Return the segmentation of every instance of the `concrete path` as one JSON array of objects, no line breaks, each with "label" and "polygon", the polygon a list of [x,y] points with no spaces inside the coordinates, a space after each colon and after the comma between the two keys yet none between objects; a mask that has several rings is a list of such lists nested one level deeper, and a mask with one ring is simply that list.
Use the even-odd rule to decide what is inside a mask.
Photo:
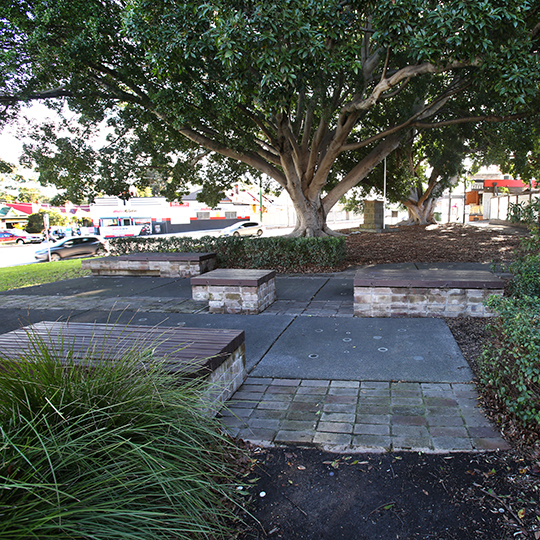
[{"label": "concrete path", "polygon": [[[251,442],[266,445],[297,444],[315,444],[330,450],[349,451],[373,451],[406,450],[440,452],[502,449],[508,446],[477,407],[477,397],[470,370],[443,319],[368,319],[353,317],[353,270],[343,273],[300,276],[279,276],[277,280],[278,301],[260,315],[210,315],[205,304],[192,301],[189,279],[145,277],[89,277],[0,293],[0,333],[42,320],[71,320],[79,322],[116,322],[155,325],[244,329],[246,334],[246,362],[249,376],[222,414],[222,422],[231,433]],[[459,270],[478,269],[479,265],[461,266]]]}]

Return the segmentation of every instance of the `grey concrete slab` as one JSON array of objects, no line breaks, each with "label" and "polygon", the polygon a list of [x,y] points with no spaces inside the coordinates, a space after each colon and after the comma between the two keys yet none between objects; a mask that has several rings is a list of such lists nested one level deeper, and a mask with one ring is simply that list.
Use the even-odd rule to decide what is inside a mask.
[{"label": "grey concrete slab", "polygon": [[415,266],[420,270],[445,270],[450,269],[450,270],[473,271],[491,271],[491,263],[477,263],[457,262],[454,263],[415,263]]},{"label": "grey concrete slab", "polygon": [[17,329],[26,326],[43,321],[63,321],[72,319],[74,317],[83,313],[83,311],[77,310],[44,310],[10,309],[8,310],[0,309],[0,334],[6,333]]},{"label": "grey concrete slab", "polygon": [[253,370],[252,375],[258,377],[355,380],[372,381],[465,382],[472,380],[472,373],[444,320],[440,319],[388,318],[383,319],[300,317],[293,321],[280,338]]},{"label": "grey concrete slab", "polygon": [[321,289],[317,293],[314,298],[314,301],[335,301],[342,302],[348,300],[352,301],[354,297],[353,277],[346,278],[344,277],[333,277],[327,281]]},{"label": "grey concrete slab", "polygon": [[144,276],[89,276],[85,277],[1,292],[0,296],[5,295],[30,295],[51,296],[112,297],[119,296],[124,297],[140,295],[170,296],[191,297],[191,290],[187,291],[189,284],[189,279],[167,278]]},{"label": "grey concrete slab", "polygon": [[291,300],[307,302],[311,300],[321,289],[328,281],[329,278],[325,277],[293,276],[276,276],[276,291],[278,300]]},{"label": "grey concrete slab", "polygon": [[137,312],[129,311],[111,313],[90,311],[85,313],[81,313],[71,319],[77,322],[114,322],[121,325],[133,324],[155,326],[183,326],[197,328],[216,328],[245,330],[246,340],[246,368],[249,372],[265,355],[294,318],[289,316],[271,317],[262,317],[243,315],[195,314],[185,314],[175,313],[167,314],[155,312]]}]

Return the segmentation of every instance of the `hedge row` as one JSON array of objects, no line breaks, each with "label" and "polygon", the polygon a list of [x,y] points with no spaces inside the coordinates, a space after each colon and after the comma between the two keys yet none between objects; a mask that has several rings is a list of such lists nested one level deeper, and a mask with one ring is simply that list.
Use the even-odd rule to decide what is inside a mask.
[{"label": "hedge row", "polygon": [[534,227],[529,238],[521,244],[527,253],[508,267],[514,276],[508,287],[509,297],[491,297],[486,304],[496,315],[490,327],[492,339],[485,348],[479,365],[480,371],[480,381],[523,426],[536,432],[540,432],[540,247],[540,237],[538,228]]},{"label": "hedge row", "polygon": [[488,306],[498,314],[491,328],[494,339],[485,347],[481,364],[481,382],[488,388],[495,393],[499,401],[525,426],[537,431],[540,427],[540,302],[538,297],[507,298],[491,297],[488,301]]},{"label": "hedge row", "polygon": [[228,268],[264,268],[275,269],[281,272],[292,272],[314,267],[331,269],[343,263],[345,256],[345,237],[303,238],[273,237],[263,238],[221,237],[204,236],[200,238],[168,236],[170,237],[135,237],[114,239],[110,241],[112,254],[119,255],[140,252],[216,252],[218,266]]}]

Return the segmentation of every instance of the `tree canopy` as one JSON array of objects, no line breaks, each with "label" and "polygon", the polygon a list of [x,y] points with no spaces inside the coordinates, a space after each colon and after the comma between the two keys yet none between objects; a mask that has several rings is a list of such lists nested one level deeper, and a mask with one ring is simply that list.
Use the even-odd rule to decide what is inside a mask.
[{"label": "tree canopy", "polygon": [[[216,193],[244,171],[268,175],[290,194],[298,216],[296,235],[332,234],[325,224],[328,212],[353,186],[374,184],[373,168],[418,132],[462,124],[508,121],[536,115],[539,73],[538,48],[538,1],[490,0],[264,0],[128,0],[29,0],[1,0],[0,55],[0,101],[5,122],[13,118],[21,104],[36,99],[65,102],[80,116],[76,139],[44,130],[44,145],[28,149],[29,157],[39,164],[46,180],[66,188],[72,200],[101,192],[123,194],[131,183],[143,188],[159,173],[169,198],[181,196],[186,182],[199,181],[215,199]],[[87,143],[88,132],[105,121],[110,131],[108,144],[97,150]]]}]

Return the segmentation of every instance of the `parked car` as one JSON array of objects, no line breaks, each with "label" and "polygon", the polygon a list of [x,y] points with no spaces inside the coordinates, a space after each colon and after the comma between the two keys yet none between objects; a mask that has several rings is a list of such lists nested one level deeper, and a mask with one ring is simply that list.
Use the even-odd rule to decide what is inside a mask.
[{"label": "parked car", "polygon": [[220,235],[223,236],[261,236],[264,231],[264,226],[256,222],[239,222],[223,229]]},{"label": "parked car", "polygon": [[39,235],[32,235],[24,231],[16,229],[2,229],[0,232],[0,244],[8,244],[13,243],[20,244],[37,243],[41,243],[42,239]]},{"label": "parked car", "polygon": [[[110,247],[108,241],[98,236],[71,236],[50,245],[51,260],[56,261],[67,258],[97,256],[105,256],[109,254]],[[40,249],[35,252],[35,259],[44,261],[48,260],[49,249]]]}]

